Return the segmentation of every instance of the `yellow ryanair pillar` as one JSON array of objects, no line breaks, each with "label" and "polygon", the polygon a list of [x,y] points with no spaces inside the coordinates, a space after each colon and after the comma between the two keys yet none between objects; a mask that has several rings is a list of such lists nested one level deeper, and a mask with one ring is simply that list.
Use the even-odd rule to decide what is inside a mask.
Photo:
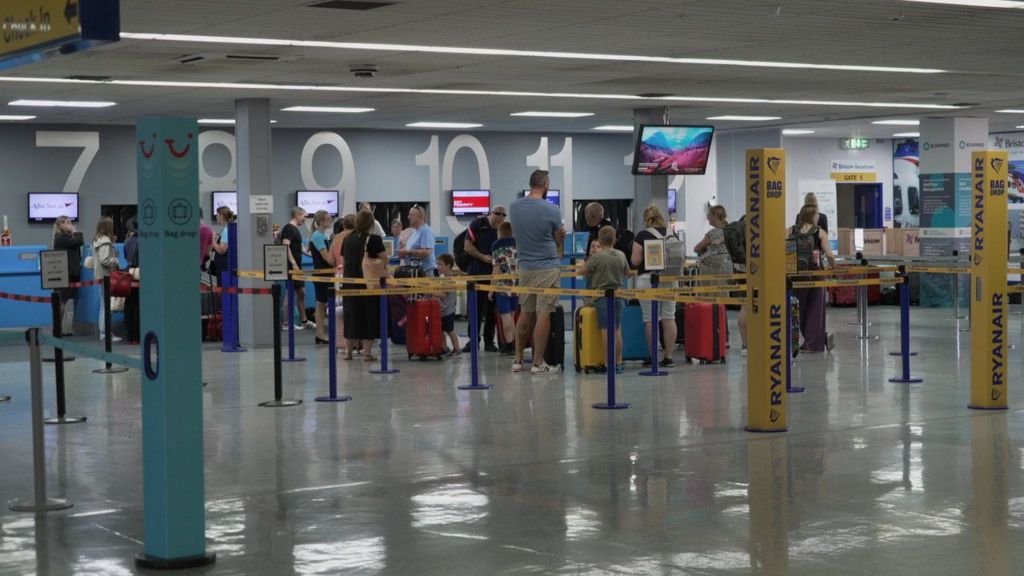
[{"label": "yellow ryanair pillar", "polygon": [[746,156],[746,231],[748,290],[747,300],[749,333],[747,367],[748,409],[748,432],[781,432],[787,429],[786,394],[787,371],[786,352],[786,302],[785,189],[785,150],[769,148],[748,150]]},{"label": "yellow ryanair pillar", "polygon": [[970,409],[1001,410],[1007,408],[1007,317],[1009,301],[1007,291],[1008,243],[1007,182],[1008,156],[1006,151],[972,152],[972,186],[971,303],[972,324],[971,347],[971,388]]}]

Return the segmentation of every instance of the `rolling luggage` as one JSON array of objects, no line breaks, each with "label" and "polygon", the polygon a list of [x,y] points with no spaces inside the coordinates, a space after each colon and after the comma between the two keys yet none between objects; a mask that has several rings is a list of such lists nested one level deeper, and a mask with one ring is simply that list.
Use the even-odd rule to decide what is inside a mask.
[{"label": "rolling luggage", "polygon": [[565,344],[564,309],[559,304],[551,314],[551,333],[545,350],[544,359],[545,363],[553,367],[557,366],[564,369]]},{"label": "rolling luggage", "polygon": [[407,309],[407,322],[405,328],[407,350],[409,359],[418,355],[422,361],[430,357],[443,358],[444,350],[444,335],[441,328],[441,313],[440,302],[434,298],[409,301]]},{"label": "rolling luggage", "polygon": [[648,345],[648,336],[645,332],[640,305],[638,301],[632,300],[627,302],[623,309],[622,317],[620,323],[623,341],[623,361],[630,360],[644,360],[650,358],[650,353]]},{"label": "rolling luggage", "polygon": [[[504,336],[503,323],[501,315],[495,310],[495,317],[496,335],[499,346],[507,345],[509,342],[505,341]],[[513,324],[517,323],[520,316],[520,311],[518,308],[513,314]],[[530,348],[532,343],[532,336],[529,335],[525,348]],[[531,330],[529,334],[533,334]],[[510,343],[514,344],[514,340]]]},{"label": "rolling luggage", "polygon": [[388,298],[388,318],[389,322],[388,331],[389,337],[392,343],[396,345],[406,345],[406,331],[405,326],[407,322],[407,312],[408,304],[404,296],[398,295],[390,295]]},{"label": "rolling luggage", "polygon": [[687,360],[696,359],[704,363],[719,362],[724,363],[727,346],[727,326],[725,306],[720,305],[699,303],[686,305],[684,347]]},{"label": "rolling luggage", "polygon": [[675,315],[675,320],[677,331],[676,343],[679,344],[684,342],[685,330],[685,305],[677,304]]},{"label": "rolling luggage", "polygon": [[577,372],[591,373],[595,371],[600,372],[606,370],[606,346],[602,338],[598,323],[596,307],[586,306],[577,309],[574,326],[575,368]]}]

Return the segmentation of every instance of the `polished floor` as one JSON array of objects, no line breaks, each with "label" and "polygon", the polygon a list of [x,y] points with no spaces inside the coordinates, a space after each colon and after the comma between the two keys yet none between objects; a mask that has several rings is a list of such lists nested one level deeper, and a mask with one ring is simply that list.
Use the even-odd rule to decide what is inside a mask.
[{"label": "polished floor", "polygon": [[[522,574],[779,574],[810,575],[1023,574],[1024,561],[1024,392],[1010,392],[1011,410],[995,414],[969,411],[968,403],[969,334],[958,331],[949,310],[914,310],[914,372],[926,378],[921,385],[890,385],[899,360],[887,354],[897,347],[896,308],[871,308],[875,341],[858,341],[852,309],[831,310],[828,323],[837,336],[837,353],[800,356],[794,378],[809,391],[790,397],[790,432],[774,436],[745,433],[745,365],[735,348],[724,366],[677,366],[667,378],[643,378],[633,369],[621,380],[620,397],[633,407],[619,412],[595,411],[589,405],[603,398],[605,381],[599,374],[540,378],[509,373],[507,359],[483,354],[482,377],[496,388],[486,392],[459,392],[454,386],[468,381],[469,359],[398,363],[401,375],[372,377],[361,362],[341,363],[342,391],[355,397],[349,404],[316,404],[312,399],[326,390],[325,350],[307,345],[313,335],[301,333],[306,363],[286,365],[286,395],[306,400],[300,407],[272,409],[256,406],[272,396],[270,351],[223,354],[212,346],[205,351],[207,542],[219,558],[213,567],[180,573],[265,575],[360,574],[459,575]],[[69,415],[87,415],[88,423],[46,429],[51,491],[75,503],[70,511],[34,516],[0,509],[0,575],[133,574],[142,534],[140,393],[137,374],[94,376],[95,362],[81,359],[69,364]],[[0,502],[30,496],[32,483],[27,369],[22,348],[0,348],[0,392],[15,396],[0,408]],[[1014,314],[1010,386],[1021,381],[1020,315]]]}]

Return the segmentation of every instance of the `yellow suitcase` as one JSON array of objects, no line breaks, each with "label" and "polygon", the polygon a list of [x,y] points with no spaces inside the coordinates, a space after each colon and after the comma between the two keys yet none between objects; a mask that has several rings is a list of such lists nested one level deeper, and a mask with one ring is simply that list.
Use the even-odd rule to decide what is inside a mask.
[{"label": "yellow suitcase", "polygon": [[601,372],[606,371],[606,347],[601,337],[601,332],[598,325],[596,309],[592,306],[578,308],[574,324],[575,367],[577,372],[591,373],[596,371]]}]

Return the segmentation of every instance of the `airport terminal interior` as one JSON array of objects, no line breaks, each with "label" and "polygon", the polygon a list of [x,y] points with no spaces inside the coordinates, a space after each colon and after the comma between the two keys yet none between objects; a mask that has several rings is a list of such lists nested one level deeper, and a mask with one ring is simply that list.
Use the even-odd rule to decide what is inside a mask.
[{"label": "airport terminal interior", "polygon": [[1024,435],[1020,392],[1024,333],[1024,100],[1013,29],[1024,21],[1023,0],[7,0],[0,7],[0,501],[0,576],[156,574],[264,575],[461,574],[899,575],[1024,574]]}]

